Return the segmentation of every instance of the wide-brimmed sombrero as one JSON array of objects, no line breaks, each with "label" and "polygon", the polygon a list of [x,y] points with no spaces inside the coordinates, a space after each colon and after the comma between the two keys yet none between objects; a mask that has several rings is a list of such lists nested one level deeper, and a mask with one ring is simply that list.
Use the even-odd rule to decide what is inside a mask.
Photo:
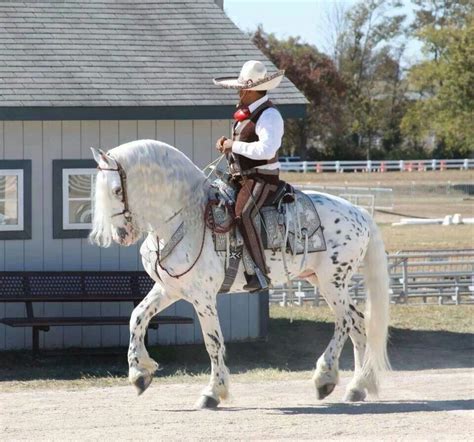
[{"label": "wide-brimmed sombrero", "polygon": [[270,90],[276,88],[280,83],[284,75],[284,69],[271,74],[267,74],[267,69],[261,61],[250,60],[243,65],[239,77],[220,77],[213,79],[214,84],[226,88],[234,89],[257,90]]}]

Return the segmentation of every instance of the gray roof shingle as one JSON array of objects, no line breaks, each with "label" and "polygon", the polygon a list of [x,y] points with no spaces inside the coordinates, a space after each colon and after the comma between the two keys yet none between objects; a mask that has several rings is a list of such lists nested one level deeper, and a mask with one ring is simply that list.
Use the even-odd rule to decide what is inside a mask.
[{"label": "gray roof shingle", "polygon": [[[270,71],[276,69],[212,0],[151,0],[135,1],[109,0],[68,0],[52,1],[0,1],[0,107],[24,107],[44,105],[63,107],[88,106],[157,106],[234,105],[237,93],[213,85],[212,77],[238,74],[243,63],[251,58],[264,61]],[[307,100],[286,77],[273,93],[272,98],[277,104],[304,105]]]}]

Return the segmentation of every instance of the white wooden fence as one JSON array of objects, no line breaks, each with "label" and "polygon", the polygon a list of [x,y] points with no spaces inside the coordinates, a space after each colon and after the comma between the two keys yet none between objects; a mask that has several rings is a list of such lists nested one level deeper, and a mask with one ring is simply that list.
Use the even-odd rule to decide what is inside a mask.
[{"label": "white wooden fence", "polygon": [[376,161],[371,160],[363,161],[309,161],[291,162],[281,161],[281,170],[287,172],[293,171],[298,172],[314,172],[318,173],[325,172],[377,172],[400,171],[405,172],[436,170],[465,170],[474,169],[474,159],[429,159],[425,160],[398,160]]}]

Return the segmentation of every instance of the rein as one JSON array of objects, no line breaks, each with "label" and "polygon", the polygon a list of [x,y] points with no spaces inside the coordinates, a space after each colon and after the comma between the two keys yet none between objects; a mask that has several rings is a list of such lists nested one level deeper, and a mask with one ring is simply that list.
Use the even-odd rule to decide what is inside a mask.
[{"label": "rein", "polygon": [[[169,270],[162,265],[162,259],[160,255],[159,244],[160,239],[157,235],[157,250],[156,252],[157,258],[155,266],[155,271],[158,276],[157,267],[158,267],[165,272],[171,277],[177,279],[187,274],[194,268],[202,254],[206,236],[207,227],[214,233],[224,234],[230,231],[234,223],[234,215],[230,205],[226,205],[231,214],[231,221],[226,225],[220,225],[216,224],[212,215],[212,207],[219,204],[219,200],[211,200],[207,202],[204,212],[204,218],[202,240],[198,255],[191,266],[185,271],[178,274],[171,274]],[[178,244],[177,242],[173,248]]]},{"label": "rein", "polygon": [[122,191],[122,197],[121,202],[123,203],[124,209],[120,212],[111,215],[112,218],[118,216],[123,215],[127,222],[132,222],[132,215],[129,209],[128,197],[127,192],[127,186],[126,188],[127,179],[126,174],[123,168],[117,160],[113,160],[117,163],[117,169],[111,168],[104,169],[97,165],[97,169],[101,171],[115,171],[119,173],[121,189]]}]

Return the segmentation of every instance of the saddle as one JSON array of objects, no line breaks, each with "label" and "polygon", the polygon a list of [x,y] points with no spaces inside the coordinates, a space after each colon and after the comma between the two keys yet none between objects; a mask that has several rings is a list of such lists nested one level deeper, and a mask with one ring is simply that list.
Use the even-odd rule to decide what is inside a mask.
[{"label": "saddle", "polygon": [[[294,189],[288,182],[280,181],[277,189],[271,198],[267,200],[254,219],[255,225],[260,233],[263,245],[265,250],[280,251],[294,255],[304,254],[326,250],[326,245],[320,220],[316,207],[309,195]],[[215,250],[226,254],[228,267],[237,266],[243,258],[245,268],[248,273],[253,273],[253,262],[243,245],[243,238],[233,222],[233,210],[236,198],[236,190],[229,184],[219,178],[212,183],[209,198],[211,210],[208,215],[208,225],[212,227]]]}]

